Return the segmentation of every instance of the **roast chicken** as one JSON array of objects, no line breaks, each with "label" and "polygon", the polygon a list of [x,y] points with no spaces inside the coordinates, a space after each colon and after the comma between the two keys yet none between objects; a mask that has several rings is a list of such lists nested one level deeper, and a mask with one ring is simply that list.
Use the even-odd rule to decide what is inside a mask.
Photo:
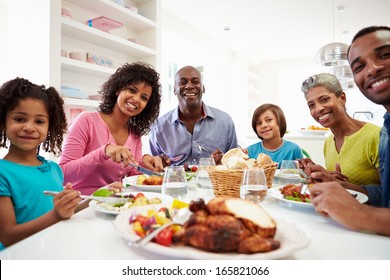
[{"label": "roast chicken", "polygon": [[214,198],[206,205],[203,200],[191,202],[190,209],[193,213],[189,219],[179,232],[175,234],[174,241],[195,247],[204,250],[214,252],[236,252],[250,254],[248,253],[267,252],[281,247],[279,241],[273,239],[276,232],[276,222],[259,206],[251,202],[238,198]]},{"label": "roast chicken", "polygon": [[161,176],[153,175],[149,177],[142,181],[142,185],[162,185],[163,177]]}]

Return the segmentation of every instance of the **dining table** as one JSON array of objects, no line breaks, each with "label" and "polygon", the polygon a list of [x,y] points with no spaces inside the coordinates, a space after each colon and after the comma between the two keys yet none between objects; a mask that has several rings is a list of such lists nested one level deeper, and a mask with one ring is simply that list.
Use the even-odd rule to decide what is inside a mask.
[{"label": "dining table", "polygon": [[[192,256],[163,254],[142,248],[135,248],[128,245],[128,241],[124,239],[115,226],[116,215],[99,211],[92,207],[88,207],[69,218],[57,223],[1,251],[0,260],[133,260],[142,260],[159,259],[163,260],[180,259],[191,259]],[[324,217],[315,211],[314,207],[307,205],[303,207],[275,197],[269,193],[266,198],[260,205],[277,223],[285,223],[290,224],[299,230],[308,242],[301,248],[294,250],[287,255],[276,257],[277,259],[294,260],[390,260],[390,237],[380,235],[368,232],[355,231],[345,227],[328,217]],[[195,184],[189,190],[188,201],[203,198],[206,202],[215,197],[212,189],[198,189]],[[134,187],[131,191],[138,191]]]}]

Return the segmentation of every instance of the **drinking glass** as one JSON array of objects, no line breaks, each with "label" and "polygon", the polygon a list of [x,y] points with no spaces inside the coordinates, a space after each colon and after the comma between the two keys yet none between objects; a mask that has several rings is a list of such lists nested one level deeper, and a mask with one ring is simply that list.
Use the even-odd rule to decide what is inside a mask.
[{"label": "drinking glass", "polygon": [[300,183],[299,164],[297,160],[283,160],[281,164],[280,170],[279,173],[279,178],[280,184],[284,185],[293,184],[299,185]]},{"label": "drinking glass", "polygon": [[215,166],[215,163],[214,158],[210,157],[203,157],[199,159],[198,169],[197,178],[197,184],[200,189],[212,189],[212,184],[209,176],[208,171],[211,167]]},{"label": "drinking glass", "polygon": [[240,197],[244,199],[258,203],[264,201],[267,195],[267,190],[268,190],[266,178],[265,174],[263,169],[259,169],[251,170],[245,169],[242,181],[240,188]]},{"label": "drinking glass", "polygon": [[185,199],[188,194],[188,189],[186,175],[185,170],[183,166],[169,166],[165,168],[165,170],[163,180],[162,189],[162,193],[165,194],[169,195],[173,197],[181,200]]}]

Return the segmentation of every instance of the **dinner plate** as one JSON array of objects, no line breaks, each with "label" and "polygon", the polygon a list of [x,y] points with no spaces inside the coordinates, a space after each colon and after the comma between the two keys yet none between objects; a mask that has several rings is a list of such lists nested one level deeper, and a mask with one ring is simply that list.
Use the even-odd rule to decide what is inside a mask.
[{"label": "dinner plate", "polygon": [[129,185],[130,186],[135,187],[139,190],[147,192],[161,192],[161,185],[141,185],[137,184],[137,180],[139,175],[135,175],[133,176],[125,177],[122,181],[125,186],[125,187]]},{"label": "dinner plate", "polygon": [[[308,203],[304,202],[289,200],[284,198],[279,189],[283,187],[284,186],[277,186],[279,187],[275,187],[268,189],[268,193],[273,197],[290,205],[303,208],[310,208],[314,209],[314,207],[312,203]],[[361,203],[364,203],[368,201],[368,196],[360,192],[355,191],[351,190],[346,190],[349,192],[353,195],[356,195],[356,199]]]},{"label": "dinner plate", "polygon": [[[142,185],[136,184],[139,175],[135,175],[133,176],[125,177],[122,181],[125,186],[131,186],[136,188],[141,191],[150,192],[161,192],[162,185]],[[196,172],[193,172],[187,171],[186,174],[188,186],[190,188],[195,188],[196,186]]]},{"label": "dinner plate", "polygon": [[329,130],[310,130],[304,129],[306,130],[299,130],[297,131],[303,135],[324,135],[330,132]]},{"label": "dinner plate", "polygon": [[[230,260],[241,259],[261,259],[265,260],[270,259],[280,259],[285,258],[291,255],[296,251],[305,247],[309,244],[310,240],[303,231],[298,228],[295,224],[282,220],[277,222],[277,231],[275,237],[281,244],[280,248],[270,252],[251,254],[227,253],[214,253],[205,251],[189,246],[176,246],[166,247],[153,242],[150,242],[142,248],[143,250],[160,255],[176,258],[196,259],[200,260],[207,259],[223,260],[222,259]],[[139,214],[139,209],[130,209],[119,214],[113,223],[115,227],[123,238],[127,241],[133,241],[139,238],[133,231],[132,227],[129,223],[129,217],[135,214],[135,211]]]},{"label": "dinner plate", "polygon": [[[95,210],[95,211],[108,214],[117,215],[122,212],[129,209],[135,209],[143,206],[132,206],[131,208],[119,207],[115,207],[111,204],[106,203],[102,203],[94,200],[90,200],[89,206]],[[162,207],[170,207],[173,201],[172,197],[164,194],[151,192],[145,192],[144,194],[147,198],[151,199],[152,198],[160,198],[162,202],[161,204],[150,204],[146,206],[148,206],[158,209]],[[123,194],[127,194],[125,195],[131,194],[135,195],[139,193],[140,192],[123,192]]]}]

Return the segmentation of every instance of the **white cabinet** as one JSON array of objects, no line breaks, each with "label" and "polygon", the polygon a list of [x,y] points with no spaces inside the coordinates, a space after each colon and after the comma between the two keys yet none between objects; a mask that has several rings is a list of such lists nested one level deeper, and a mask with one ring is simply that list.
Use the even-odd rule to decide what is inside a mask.
[{"label": "white cabinet", "polygon": [[[101,86],[117,68],[124,64],[139,61],[143,61],[153,65],[158,72],[160,65],[159,59],[161,30],[160,17],[160,0],[144,0],[124,1],[123,5],[116,4],[120,1],[102,0],[57,0],[51,2],[52,7],[51,32],[53,42],[51,54],[51,84],[60,90],[62,86],[78,90],[88,96],[97,95]],[[100,101],[86,99],[79,99],[63,95],[67,107],[81,107],[88,110],[95,109]],[[105,17],[102,26],[110,26],[111,22],[118,22],[123,26],[109,31],[103,31],[87,21],[99,17]],[[69,57],[72,52],[80,53],[83,60],[76,60]],[[67,10],[71,16],[61,15],[62,9]],[[96,60],[86,60],[92,56]],[[109,63],[101,63],[102,60]]]}]

